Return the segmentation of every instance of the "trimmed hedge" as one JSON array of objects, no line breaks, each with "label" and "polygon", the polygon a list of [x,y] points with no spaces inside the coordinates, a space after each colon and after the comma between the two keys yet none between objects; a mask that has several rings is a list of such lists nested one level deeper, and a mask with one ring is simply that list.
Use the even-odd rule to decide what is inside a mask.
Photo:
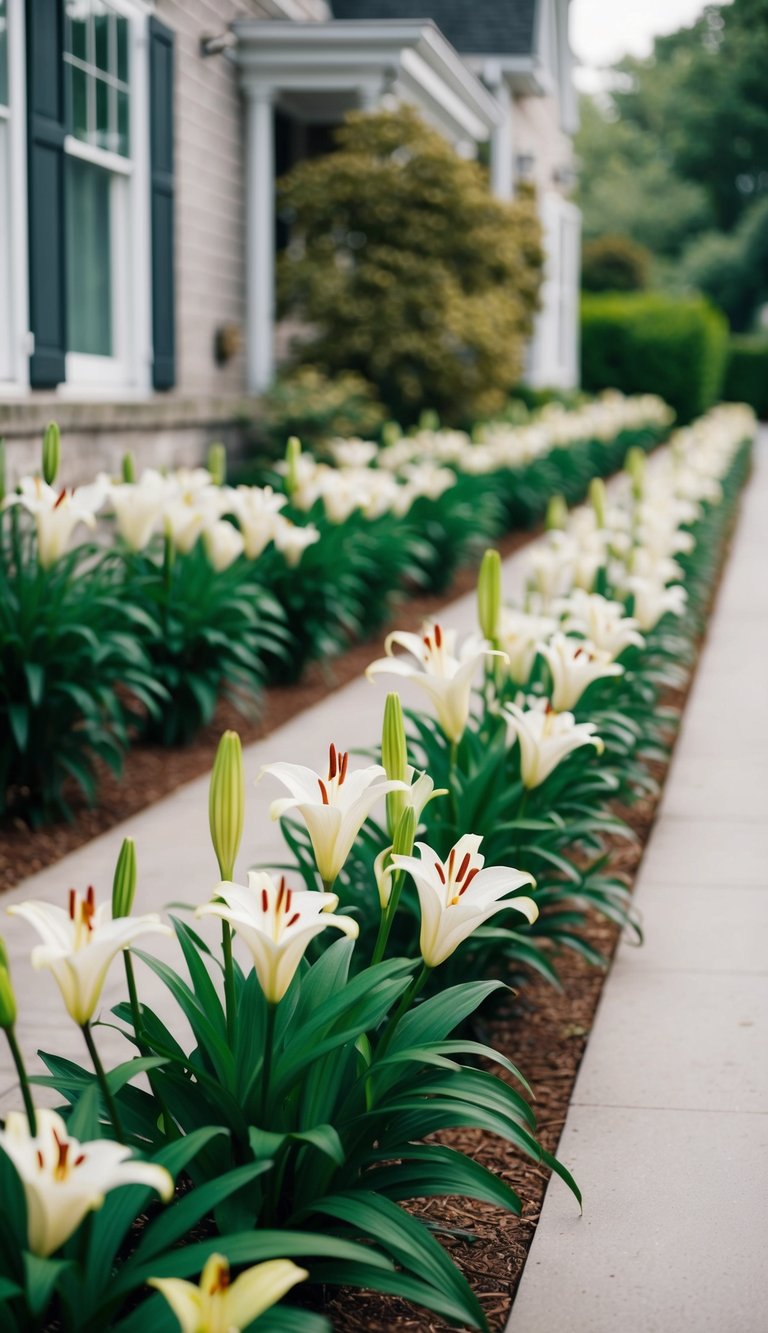
[{"label": "trimmed hedge", "polygon": [[732,337],[729,343],[723,395],[724,400],[748,403],[762,420],[768,418],[768,335],[744,335]]},{"label": "trimmed hedge", "polygon": [[655,392],[672,406],[682,424],[705,412],[721,397],[727,353],[728,333],[725,317],[702,298],[675,299],[659,293],[588,295],[582,299],[581,333],[582,386],[591,393],[614,387],[628,394]]}]

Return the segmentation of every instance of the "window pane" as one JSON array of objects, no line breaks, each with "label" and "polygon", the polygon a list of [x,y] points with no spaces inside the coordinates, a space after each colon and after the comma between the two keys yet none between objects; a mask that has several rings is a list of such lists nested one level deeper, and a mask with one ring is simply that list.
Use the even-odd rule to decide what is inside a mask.
[{"label": "window pane", "polygon": [[110,41],[109,37],[110,17],[103,5],[97,3],[93,5],[94,15],[94,58],[97,68],[106,73],[110,72]]},{"label": "window pane", "polygon": [[112,354],[110,211],[110,173],[73,157],[67,163],[68,316],[68,346],[70,351],[108,356]]},{"label": "window pane", "polygon": [[7,23],[6,0],[0,0],[0,104],[7,105],[8,101],[7,56]]},{"label": "window pane", "polygon": [[111,149],[110,132],[109,96],[110,90],[109,85],[100,78],[94,79],[96,116],[94,132],[91,137],[90,142],[106,149]]},{"label": "window pane", "polygon": [[129,98],[127,93],[117,92],[117,119],[118,139],[115,151],[126,157],[130,155],[129,115]]},{"label": "window pane", "polygon": [[117,35],[117,77],[127,84],[129,75],[128,66],[128,19],[118,16],[115,19]]},{"label": "window pane", "polygon": [[70,107],[68,119],[70,132],[77,138],[87,141],[88,137],[88,77],[84,71],[72,65],[69,70],[70,80]]},{"label": "window pane", "polygon": [[88,60],[88,52],[87,33],[88,21],[87,17],[88,5],[81,0],[67,0],[66,10],[67,14],[66,37],[65,35],[66,49],[77,58],[84,61]]}]

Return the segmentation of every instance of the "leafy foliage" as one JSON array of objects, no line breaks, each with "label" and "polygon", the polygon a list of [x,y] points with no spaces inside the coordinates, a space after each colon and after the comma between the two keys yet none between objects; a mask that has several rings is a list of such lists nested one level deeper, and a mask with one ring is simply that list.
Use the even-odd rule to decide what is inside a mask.
[{"label": "leafy foliage", "polygon": [[38,564],[33,526],[18,511],[0,514],[0,813],[10,810],[36,823],[70,814],[66,788],[73,782],[92,803],[96,793],[98,760],[119,773],[132,719],[139,703],[149,717],[156,716],[166,697],[142,640],[156,636],[158,624],[145,609],[121,595],[119,563],[90,546],[81,546],[57,559],[47,570]]},{"label": "leafy foliage", "polygon": [[732,338],[729,343],[728,358],[723,396],[726,401],[745,402],[751,405],[758,416],[764,419],[768,416],[768,336],[743,336]]},{"label": "leafy foliage", "polygon": [[261,414],[256,424],[258,436],[270,449],[274,456],[282,454],[289,436],[298,436],[306,447],[316,450],[333,439],[351,437],[374,438],[384,421],[385,413],[373,387],[358,372],[344,371],[330,377],[314,366],[304,365],[280,375],[261,400]]},{"label": "leafy foliage", "polygon": [[511,205],[492,198],[483,168],[462,158],[412,111],[404,107],[396,113],[351,114],[336,134],[337,152],[300,164],[279,185],[280,207],[291,222],[292,241],[280,262],[281,308],[304,318],[315,331],[300,355],[328,372],[353,369],[375,386],[390,413],[405,424],[415,421],[423,408],[435,409],[446,422],[470,421],[500,409],[512,384],[519,380],[525,343],[531,332],[541,275],[542,256],[534,202],[528,196]]},{"label": "leafy foliage", "polygon": [[581,286],[583,290],[591,292],[614,291],[633,291],[645,289],[649,284],[649,273],[650,253],[625,236],[617,235],[604,235],[584,243],[582,254]]}]

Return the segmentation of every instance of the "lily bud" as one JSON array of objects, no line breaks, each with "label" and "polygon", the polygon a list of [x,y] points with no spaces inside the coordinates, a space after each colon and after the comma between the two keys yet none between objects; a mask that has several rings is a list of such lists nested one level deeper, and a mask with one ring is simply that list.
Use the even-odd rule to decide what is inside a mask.
[{"label": "lily bud", "polygon": [[382,427],[381,432],[382,443],[384,447],[389,447],[402,438],[402,431],[400,425],[395,421],[386,421]]},{"label": "lily bud", "polygon": [[561,495],[552,495],[549,500],[546,513],[545,524],[547,531],[560,530],[564,530],[567,524],[568,510],[564,497]]},{"label": "lily bud", "polygon": [[417,822],[416,810],[411,806],[407,806],[402,813],[393,836],[392,854],[409,856],[412,852],[415,838]]},{"label": "lily bud", "polygon": [[602,529],[605,527],[606,515],[606,490],[604,481],[600,478],[596,477],[590,482],[589,489],[589,500],[593,510],[598,528]]},{"label": "lily bud", "polygon": [[5,442],[4,438],[0,437],[0,505],[6,497],[6,463]]},{"label": "lily bud", "polygon": [[643,451],[638,446],[634,446],[628,451],[625,461],[625,470],[630,478],[633,497],[636,501],[642,498],[644,487],[646,458]]},{"label": "lily bud", "polygon": [[234,877],[234,868],[242,837],[244,824],[245,785],[242,749],[239,735],[230,729],[224,733],[219,743],[212,772],[209,793],[209,822],[212,841],[222,881],[232,881]]},{"label": "lily bud", "polygon": [[480,569],[477,588],[479,625],[484,638],[494,645],[498,639],[501,604],[501,560],[499,552],[489,548],[484,554]]},{"label": "lily bud", "polygon": [[222,442],[212,443],[208,451],[207,465],[214,484],[218,486],[223,486],[226,480],[227,462],[226,448]]},{"label": "lily bud", "polygon": [[433,409],[424,409],[419,416],[418,427],[420,431],[435,431],[439,429],[440,425],[440,421],[438,413]]},{"label": "lily bud", "polygon": [[301,442],[297,436],[290,436],[287,442],[286,453],[287,472],[286,477],[286,489],[290,498],[294,495],[299,485],[298,466],[302,451]]},{"label": "lily bud", "polygon": [[[407,782],[407,745],[401,701],[397,692],[388,694],[385,705],[382,736],[382,762],[388,779],[392,781]],[[388,831],[392,838],[405,808],[405,793],[400,790],[387,793],[386,802]]]},{"label": "lily bud", "polygon": [[132,838],[124,838],[116,865],[113,882],[112,897],[112,915],[113,919],[130,916],[135,896],[137,880],[137,869],[135,844]]},{"label": "lily bud", "polygon": [[60,429],[54,421],[46,426],[43,439],[42,462],[42,470],[44,481],[49,485],[53,485],[59,470],[60,460]]},{"label": "lily bud", "polygon": [[121,467],[122,481],[126,484],[134,484],[136,479],[135,466],[135,461],[132,453],[128,451],[123,455]]},{"label": "lily bud", "polygon": [[14,1026],[17,1016],[17,1009],[16,1000],[11,981],[8,957],[4,942],[0,936],[0,1029],[9,1029]]}]

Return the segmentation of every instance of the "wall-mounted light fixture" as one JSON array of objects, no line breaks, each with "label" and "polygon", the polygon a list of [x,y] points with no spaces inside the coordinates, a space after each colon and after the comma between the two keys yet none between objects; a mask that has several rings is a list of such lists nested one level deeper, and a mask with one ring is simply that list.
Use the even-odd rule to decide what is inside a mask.
[{"label": "wall-mounted light fixture", "polygon": [[516,154],[515,163],[516,177],[523,182],[531,181],[533,177],[535,165],[535,156],[531,153]]}]

